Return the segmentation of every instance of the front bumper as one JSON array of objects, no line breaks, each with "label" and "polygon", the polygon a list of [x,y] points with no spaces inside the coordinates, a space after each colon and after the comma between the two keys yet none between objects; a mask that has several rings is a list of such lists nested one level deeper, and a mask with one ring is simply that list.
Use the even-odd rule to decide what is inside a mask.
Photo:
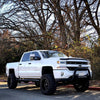
[{"label": "front bumper", "polygon": [[71,83],[77,79],[86,79],[90,80],[92,76],[91,77],[92,73],[88,68],[77,68],[77,70],[76,68],[74,72],[71,72],[67,70],[56,70],[54,71],[54,75],[56,82],[66,82]]},{"label": "front bumper", "polygon": [[[91,75],[89,69],[79,68],[78,68],[74,71],[73,75],[68,78],[63,79],[65,78],[61,79],[55,79],[57,87],[58,86],[64,85],[73,84],[78,81],[78,82],[90,80],[91,79]],[[84,71],[85,70],[89,72],[85,75],[81,76],[80,77],[77,73],[78,70],[79,72],[79,70]]]}]

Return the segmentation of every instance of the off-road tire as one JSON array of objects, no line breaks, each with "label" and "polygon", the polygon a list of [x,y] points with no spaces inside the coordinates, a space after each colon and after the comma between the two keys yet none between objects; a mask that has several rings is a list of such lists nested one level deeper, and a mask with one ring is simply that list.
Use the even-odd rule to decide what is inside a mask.
[{"label": "off-road tire", "polygon": [[54,92],[56,91],[56,85],[55,80],[52,74],[44,74],[41,79],[40,84],[40,88],[42,93],[46,95],[50,95],[55,93]]},{"label": "off-road tire", "polygon": [[14,74],[10,74],[8,78],[8,83],[7,81],[9,89],[15,89],[17,86],[17,80]]},{"label": "off-road tire", "polygon": [[74,83],[74,88],[75,88],[77,92],[82,92],[86,91],[89,87],[89,80],[81,80]]}]

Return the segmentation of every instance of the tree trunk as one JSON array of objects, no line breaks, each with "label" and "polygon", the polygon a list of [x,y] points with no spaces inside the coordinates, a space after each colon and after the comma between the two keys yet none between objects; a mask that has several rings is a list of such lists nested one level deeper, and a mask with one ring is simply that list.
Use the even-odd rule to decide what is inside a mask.
[{"label": "tree trunk", "polygon": [[60,3],[59,5],[58,3],[57,7],[56,18],[57,16],[59,26],[60,28],[60,33],[62,44],[62,48],[65,48],[66,43],[67,45],[67,40],[65,28],[63,17],[61,13]]}]

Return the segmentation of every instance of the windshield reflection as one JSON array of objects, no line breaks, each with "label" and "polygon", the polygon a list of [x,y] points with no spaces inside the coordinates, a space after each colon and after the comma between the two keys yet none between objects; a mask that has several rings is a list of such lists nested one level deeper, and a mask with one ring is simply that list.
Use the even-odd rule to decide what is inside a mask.
[{"label": "windshield reflection", "polygon": [[41,51],[42,55],[44,58],[57,57],[65,57],[67,56],[62,53],[57,51]]}]

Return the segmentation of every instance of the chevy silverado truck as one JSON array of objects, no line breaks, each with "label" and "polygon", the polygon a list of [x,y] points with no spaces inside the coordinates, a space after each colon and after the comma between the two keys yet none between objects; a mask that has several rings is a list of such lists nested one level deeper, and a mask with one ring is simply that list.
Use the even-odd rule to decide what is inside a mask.
[{"label": "chevy silverado truck", "polygon": [[22,56],[20,62],[11,63],[7,63],[6,68],[6,74],[8,78],[8,85],[9,89],[13,89],[17,87],[18,82],[24,81],[25,82],[33,81],[37,87],[40,87],[42,93],[47,95],[55,93],[56,89],[57,86],[70,84],[74,85],[74,88],[79,92],[83,92],[88,89],[89,85],[89,80],[90,80],[92,76],[92,72],[90,63],[88,60],[81,58],[72,57],[68,57],[64,54],[58,51],[48,50],[33,50],[35,51],[24,52]]}]

